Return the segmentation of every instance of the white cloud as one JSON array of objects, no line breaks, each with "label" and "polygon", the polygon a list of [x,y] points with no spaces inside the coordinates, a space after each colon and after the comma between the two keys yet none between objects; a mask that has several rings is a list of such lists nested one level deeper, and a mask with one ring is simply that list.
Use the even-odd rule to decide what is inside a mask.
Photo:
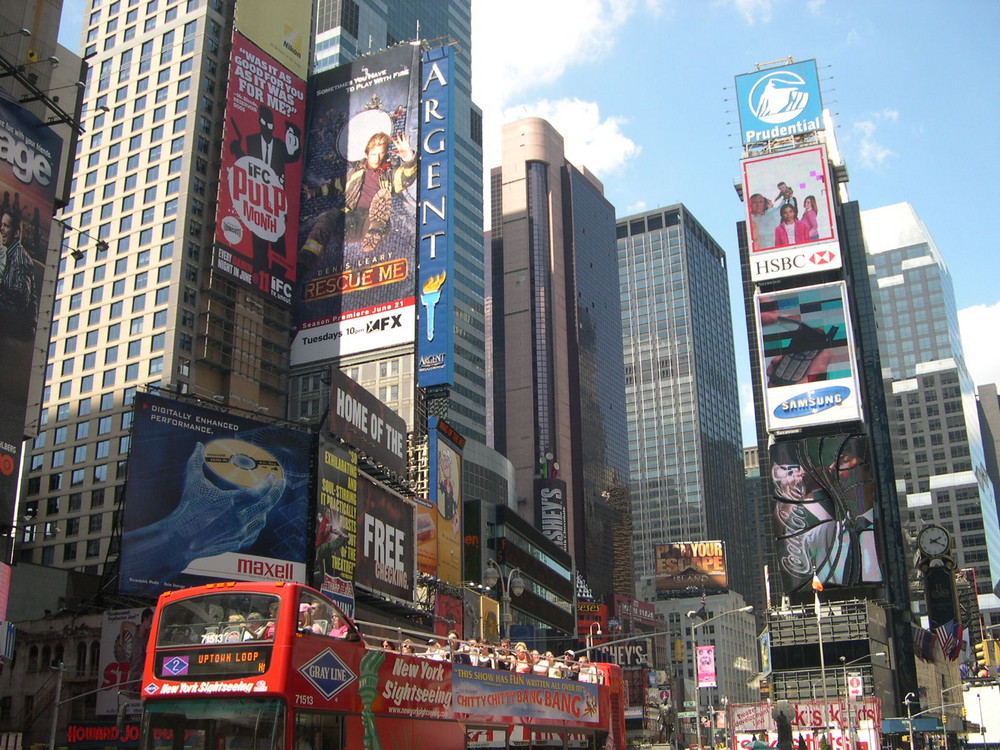
[{"label": "white cloud", "polygon": [[879,141],[876,136],[880,124],[885,121],[894,123],[898,121],[898,111],[887,109],[872,115],[870,119],[855,122],[853,126],[853,133],[858,136],[856,147],[861,164],[869,169],[879,169],[889,157],[896,156],[896,153]]},{"label": "white cloud", "polygon": [[626,211],[626,215],[630,215],[643,212],[648,208],[648,203],[641,200],[627,207]]},{"label": "white cloud", "polygon": [[774,4],[771,0],[730,0],[733,6],[749,25],[753,25],[758,22],[765,24],[771,21],[772,15],[772,8]]},{"label": "white cloud", "polygon": [[973,380],[977,386],[981,384],[1000,383],[1000,347],[997,347],[997,332],[1000,328],[1000,301],[991,305],[976,305],[960,310],[958,314],[964,353],[967,365]]},{"label": "white cloud", "polygon": [[597,103],[577,99],[543,100],[518,106],[502,113],[503,123],[526,117],[540,117],[548,121],[564,137],[566,158],[576,166],[585,166],[600,178],[620,172],[633,159],[639,155],[641,148],[623,133],[620,127],[628,121],[619,117],[607,117],[602,119]]}]

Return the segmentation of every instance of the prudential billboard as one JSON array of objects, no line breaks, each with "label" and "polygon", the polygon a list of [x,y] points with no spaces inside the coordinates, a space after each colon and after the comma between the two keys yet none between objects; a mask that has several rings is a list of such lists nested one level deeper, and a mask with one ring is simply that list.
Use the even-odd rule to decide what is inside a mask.
[{"label": "prudential billboard", "polygon": [[758,143],[808,133],[822,129],[822,108],[817,69],[815,60],[809,60],[780,67],[757,71],[739,76],[735,79],[742,140],[744,144]]}]

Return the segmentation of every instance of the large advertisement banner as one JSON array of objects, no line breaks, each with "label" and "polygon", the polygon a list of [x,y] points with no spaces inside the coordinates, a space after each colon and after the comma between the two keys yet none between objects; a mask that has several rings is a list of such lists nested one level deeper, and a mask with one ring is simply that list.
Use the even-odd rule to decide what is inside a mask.
[{"label": "large advertisement banner", "polygon": [[357,556],[357,529],[358,507],[357,496],[358,476],[356,454],[321,434],[319,440],[319,457],[317,473],[318,494],[313,578],[312,585],[331,597],[349,617],[353,617],[354,607],[353,583]]},{"label": "large advertisement banner", "polygon": [[842,260],[838,239],[833,197],[828,176],[828,162],[825,147],[817,146],[742,161],[744,193],[747,211],[747,230],[749,237],[751,279],[758,281],[841,268]]},{"label": "large advertisement banner", "polygon": [[0,380],[0,525],[9,526],[13,520],[20,447],[23,438],[41,284],[43,279],[55,198],[56,180],[62,144],[62,140],[31,113],[12,102],[0,99],[0,191],[3,197],[0,203],[0,360],[3,364],[3,376]]},{"label": "large advertisement banner", "polygon": [[879,583],[883,580],[877,552],[874,518],[874,488],[871,456],[865,436],[860,434],[841,434],[775,443],[770,450],[771,472],[774,501],[774,523],[778,556],[786,591],[807,590],[815,574],[825,586],[852,586]]},{"label": "large advertisement banner", "polygon": [[751,704],[730,704],[728,708],[729,729],[733,739],[732,747],[749,750],[762,731],[767,733],[768,742],[772,747],[781,728],[776,718],[783,715],[789,719],[791,733],[797,740],[801,736],[802,742],[808,750],[877,750],[881,747],[883,714],[881,700],[876,697],[866,697],[860,700],[844,702],[839,699],[827,701],[796,701],[763,702]]},{"label": "large advertisement banner", "polygon": [[735,82],[742,142],[748,144],[764,142],[804,134],[823,129],[821,95],[815,59],[736,76]]},{"label": "large advertisement banner", "polygon": [[454,383],[453,347],[454,283],[453,217],[454,151],[454,89],[451,84],[454,61],[454,46],[443,46],[425,51],[422,72],[422,113],[420,227],[419,256],[420,260],[419,289],[418,386],[425,387]]},{"label": "large advertisement banner", "polygon": [[705,541],[703,542],[680,542],[664,544],[655,546],[655,583],[657,594],[677,594],[692,591],[717,592],[727,590],[728,586],[724,544],[722,541]]},{"label": "large advertisement banner", "polygon": [[421,497],[415,497],[415,507],[417,542],[417,562],[419,572],[429,575],[437,576],[437,509],[435,504]]},{"label": "large advertisement banner", "polygon": [[857,370],[846,300],[846,288],[841,282],[755,295],[767,428],[771,432],[861,419],[861,402],[856,374]]},{"label": "large advertisement banner", "polygon": [[247,38],[303,80],[307,78],[309,61],[312,14],[312,3],[308,0],[284,0],[278,4],[272,0],[238,0],[235,11],[235,27]]},{"label": "large advertisement banner", "polygon": [[96,695],[96,716],[116,715],[121,699],[127,700],[139,711],[141,680],[152,623],[153,612],[150,607],[106,611],[102,622],[99,660],[100,690]]},{"label": "large advertisement banner", "polygon": [[542,477],[533,479],[533,490],[535,497],[535,525],[547,539],[557,545],[564,550],[568,550],[567,486],[565,481],[556,477]]},{"label": "large advertisement banner", "polygon": [[312,77],[298,259],[302,274],[293,305],[296,333],[292,342],[291,363],[296,365],[413,342],[416,334],[416,237],[420,83],[418,47],[402,45],[319,74]]},{"label": "large advertisement banner", "polygon": [[224,133],[214,263],[216,270],[278,302],[291,303],[293,284],[296,278],[296,244],[300,197],[302,136],[305,120],[305,84],[238,32],[234,32],[227,102],[227,117]]},{"label": "large advertisement banner", "polygon": [[534,720],[544,724],[548,719],[590,724],[599,722],[597,685],[575,681],[513,673],[475,667],[455,667],[452,672],[453,711],[460,717],[483,716],[493,718],[499,716]]},{"label": "large advertisement banner", "polygon": [[445,422],[432,416],[429,420],[429,468],[436,500],[437,574],[442,581],[458,584],[462,581],[462,511],[463,507],[461,447],[465,440]]},{"label": "large advertisement banner", "polygon": [[405,420],[385,404],[338,368],[332,367],[329,373],[331,383],[330,388],[329,431],[392,471],[399,477],[405,477],[407,454],[407,434]]},{"label": "large advertisement banner", "polygon": [[287,580],[305,583],[308,542],[306,535],[309,508],[310,458],[314,451],[309,433],[265,424],[188,403],[146,394],[137,394],[125,501],[120,570],[120,592],[145,596],[217,580]]},{"label": "large advertisement banner", "polygon": [[697,677],[698,688],[708,687],[712,688],[717,686],[716,675],[715,647],[711,645],[696,647]]},{"label": "large advertisement banner", "polygon": [[414,515],[412,504],[361,475],[358,487],[358,558],[355,573],[356,583],[369,589],[403,600],[412,601],[414,597],[415,580]]}]

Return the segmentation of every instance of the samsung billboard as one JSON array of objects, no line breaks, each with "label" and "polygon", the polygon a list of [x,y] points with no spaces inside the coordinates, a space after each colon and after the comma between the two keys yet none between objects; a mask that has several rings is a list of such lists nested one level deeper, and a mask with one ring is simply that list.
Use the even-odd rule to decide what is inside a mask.
[{"label": "samsung billboard", "polygon": [[771,68],[737,76],[735,80],[742,141],[746,145],[806,134],[823,129],[822,106],[817,67],[814,59],[775,68]]}]

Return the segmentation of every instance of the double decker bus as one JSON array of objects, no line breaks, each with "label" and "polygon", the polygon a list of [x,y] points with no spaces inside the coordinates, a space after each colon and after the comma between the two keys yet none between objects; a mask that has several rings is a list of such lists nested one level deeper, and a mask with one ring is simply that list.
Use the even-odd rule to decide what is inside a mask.
[{"label": "double decker bus", "polygon": [[304,585],[279,582],[216,583],[162,594],[156,607],[141,689],[143,707],[140,750],[379,750],[543,748],[547,749],[625,750],[624,704],[626,700],[620,667],[609,664],[597,664],[601,680],[597,684],[453,663],[439,652],[413,655],[382,647],[381,636],[369,645],[364,634],[327,597]]}]

